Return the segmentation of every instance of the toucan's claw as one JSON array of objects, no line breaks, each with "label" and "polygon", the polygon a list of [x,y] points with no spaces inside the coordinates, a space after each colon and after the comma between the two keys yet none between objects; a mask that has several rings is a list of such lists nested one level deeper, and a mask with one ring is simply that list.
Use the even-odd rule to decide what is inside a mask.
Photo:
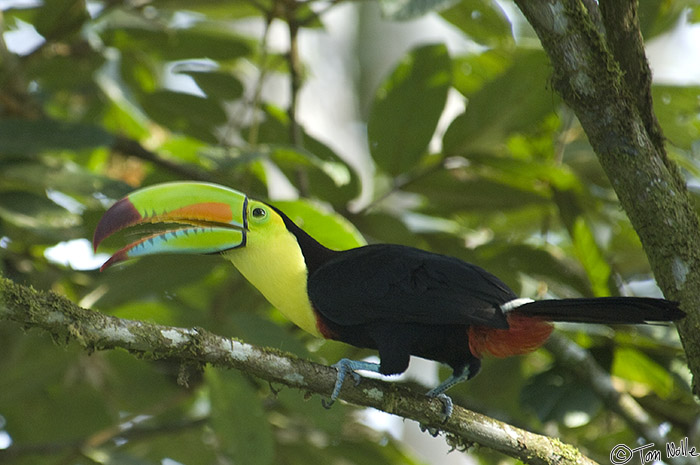
[{"label": "toucan's claw", "polygon": [[452,399],[444,393],[441,393],[434,397],[440,400],[443,404],[444,408],[441,420],[443,424],[446,423],[451,416],[453,412],[454,406]]},{"label": "toucan's claw", "polygon": [[[444,393],[446,390],[455,385],[470,378],[470,373],[475,373],[478,368],[478,359],[476,362],[472,362],[472,366],[476,366],[476,369],[474,369],[470,370],[470,365],[458,371],[454,371],[452,375],[436,387],[427,392],[426,395],[431,398],[436,398],[440,400],[444,407],[441,416],[441,423],[446,423],[453,413],[454,408],[454,404],[451,398]],[[421,424],[421,431],[428,431],[431,435],[436,436],[439,431],[433,428],[428,428]]]},{"label": "toucan's claw", "polygon": [[[428,393],[427,396],[433,398],[440,400],[443,405],[443,410],[441,414],[441,423],[444,424],[448,421],[452,414],[454,409],[454,404],[451,398],[444,393],[434,394]],[[428,432],[431,436],[435,437],[439,434],[440,430],[438,428],[428,427],[421,423],[419,426],[422,432]]]},{"label": "toucan's claw", "polygon": [[[358,386],[361,381],[361,376],[357,373],[354,370],[348,363],[344,363],[340,364],[340,362],[333,365],[338,371],[338,376],[334,390],[334,394],[339,394],[341,388],[344,381],[346,375],[351,375],[354,382],[354,386]],[[351,362],[343,358],[343,362]]]},{"label": "toucan's claw", "polygon": [[339,396],[343,384],[346,376],[349,374],[353,377],[355,386],[359,385],[361,379],[360,375],[355,372],[353,364],[354,361],[344,358],[331,366],[336,369],[338,373],[337,374],[335,386],[328,403],[324,405],[327,409],[331,406]]},{"label": "toucan's claw", "polygon": [[322,405],[326,408],[330,408],[339,396],[344,380],[349,373],[353,378],[355,386],[358,386],[361,381],[361,376],[354,370],[362,370],[374,372],[379,372],[379,364],[362,361],[356,361],[344,358],[331,366],[337,370],[337,376],[333,391],[329,400],[322,400]]}]

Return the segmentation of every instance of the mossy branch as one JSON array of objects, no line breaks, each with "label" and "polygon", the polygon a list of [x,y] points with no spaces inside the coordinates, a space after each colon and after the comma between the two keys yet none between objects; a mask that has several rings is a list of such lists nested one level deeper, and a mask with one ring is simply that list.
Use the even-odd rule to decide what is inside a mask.
[{"label": "mossy branch", "polygon": [[[55,340],[63,342],[76,342],[89,351],[122,348],[142,358],[180,360],[184,363],[210,364],[217,367],[238,369],[270,382],[281,384],[315,394],[330,395],[337,375],[335,369],[305,360],[278,350],[258,347],[233,339],[222,337],[200,328],[178,328],[118,318],[80,307],[66,298],[51,292],[42,292],[16,283],[0,276],[0,320],[15,321],[27,329],[40,328],[48,332]],[[532,433],[483,415],[456,406],[452,417],[443,425],[440,420],[443,404],[405,387],[379,380],[363,378],[357,388],[347,382],[341,394],[341,399],[356,405],[373,408],[419,422],[427,426],[441,429],[458,448],[477,444],[503,453],[529,464],[538,465],[595,464],[592,460],[582,455],[579,450],[556,439]]]}]

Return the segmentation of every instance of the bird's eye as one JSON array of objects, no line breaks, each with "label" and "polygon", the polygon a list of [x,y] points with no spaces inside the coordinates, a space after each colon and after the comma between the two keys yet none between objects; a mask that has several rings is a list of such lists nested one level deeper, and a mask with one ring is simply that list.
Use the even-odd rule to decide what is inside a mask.
[{"label": "bird's eye", "polygon": [[260,219],[264,218],[267,214],[267,212],[264,208],[258,207],[257,207],[252,210],[252,216],[255,218]]}]

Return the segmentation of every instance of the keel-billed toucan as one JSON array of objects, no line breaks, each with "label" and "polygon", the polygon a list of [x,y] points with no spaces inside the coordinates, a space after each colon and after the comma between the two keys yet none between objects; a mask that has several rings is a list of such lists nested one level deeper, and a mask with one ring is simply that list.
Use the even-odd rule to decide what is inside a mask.
[{"label": "keel-billed toucan", "polygon": [[335,366],[339,375],[330,401],[338,397],[345,376],[350,373],[358,383],[359,377],[353,370],[365,370],[390,375],[405,372],[411,355],[441,362],[452,368],[453,374],[427,394],[442,397],[449,417],[453,404],[443,392],[455,384],[473,377],[479,371],[481,355],[488,353],[500,357],[530,352],[543,344],[552,331],[552,321],[610,324],[633,324],[681,319],[684,315],[675,303],[663,299],[628,297],[590,298],[534,301],[520,298],[498,278],[479,267],[451,257],[399,245],[377,244],[340,251],[326,248],[297,226],[281,210],[226,187],[207,183],[173,182],[137,190],[111,207],[99,222],[94,235],[94,249],[107,237],[122,228],[144,223],[173,223],[181,226],[148,236],[117,251],[101,268],[130,258],[161,253],[196,254],[219,253],[229,260],[268,300],[292,322],[313,335],[341,341],[359,347],[379,350],[380,364],[342,359]]}]

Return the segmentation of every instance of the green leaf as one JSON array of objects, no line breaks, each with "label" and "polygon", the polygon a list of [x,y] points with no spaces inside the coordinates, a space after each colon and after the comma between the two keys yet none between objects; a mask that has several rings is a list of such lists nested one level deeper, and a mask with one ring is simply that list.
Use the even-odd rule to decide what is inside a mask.
[{"label": "green leaf", "polygon": [[326,463],[334,463],[346,461],[351,464],[374,465],[394,465],[398,464],[407,465],[419,465],[419,462],[413,460],[405,454],[399,452],[393,447],[369,441],[359,439],[355,440],[349,439],[336,442],[329,447],[329,452],[338,458]]},{"label": "green leaf", "polygon": [[586,222],[583,217],[577,217],[573,226],[573,235],[572,239],[576,255],[586,271],[590,281],[594,294],[601,297],[611,295],[609,280],[612,272],[610,266],[602,255],[593,235]]},{"label": "green leaf", "polygon": [[224,453],[236,463],[244,463],[252,465],[270,465],[275,457],[275,442],[272,428],[266,417],[260,398],[249,382],[239,373],[232,371],[224,372],[208,367],[204,370],[206,383],[209,388],[211,405],[211,425]]},{"label": "green leaf", "polygon": [[332,199],[343,198],[347,199],[343,195],[356,187],[356,178],[345,163],[331,157],[322,158],[307,150],[293,146],[282,144],[259,144],[252,150],[242,150],[210,147],[200,152],[200,156],[205,157],[215,163],[222,170],[229,172],[234,172],[244,167],[265,180],[265,172],[261,164],[262,161],[272,161],[294,185],[299,185],[305,196],[311,196],[328,193],[327,197]]},{"label": "green leaf", "polygon": [[292,221],[325,246],[337,250],[342,250],[362,246],[366,243],[360,232],[346,219],[334,212],[315,203],[305,200],[297,200],[295,201],[276,201],[272,203],[286,214]]},{"label": "green leaf", "polygon": [[460,0],[378,0],[382,14],[385,18],[398,21],[414,19],[424,15],[432,11],[438,11],[454,4]]},{"label": "green leaf", "polygon": [[0,409],[5,422],[4,428],[10,435],[14,444],[33,444],[73,440],[77,437],[86,437],[118,421],[117,415],[112,415],[106,407],[105,392],[96,388],[92,381],[100,381],[103,373],[99,356],[89,357],[75,343],[57,350],[56,342],[40,332],[22,332],[19,326],[4,321],[0,328],[0,350],[3,355],[0,365]]},{"label": "green leaf", "polygon": [[602,404],[599,398],[586,384],[577,382],[570,373],[555,368],[534,376],[528,385],[524,387],[521,393],[521,404],[533,410],[541,422],[555,421],[561,423],[570,428],[578,427],[588,423],[594,415],[600,411]]},{"label": "green leaf", "polygon": [[615,376],[631,381],[643,384],[656,394],[663,398],[668,397],[673,390],[674,384],[671,373],[663,367],[643,353],[636,349],[620,347],[622,348],[616,348],[611,373]]},{"label": "green leaf", "polygon": [[[280,404],[284,412],[289,416],[294,415],[297,421],[301,421],[303,425],[311,424],[314,428],[324,432],[334,439],[342,439],[344,435],[343,430],[348,424],[356,410],[349,406],[341,404],[336,405],[331,409],[324,408],[322,402],[316,397],[309,400],[301,401],[298,390],[285,388],[276,395],[276,399]],[[328,462],[317,462],[320,463],[330,463]]]},{"label": "green leaf", "polygon": [[694,24],[700,22],[700,5],[694,4],[694,5],[690,7],[690,11],[688,17],[688,22],[692,24]]},{"label": "green leaf", "polygon": [[114,137],[99,126],[79,123],[69,123],[50,119],[34,120],[6,119],[0,121],[0,159],[12,155],[32,155],[46,151],[67,150],[78,150],[103,146],[109,146],[113,143]]},{"label": "green leaf", "polygon": [[130,138],[134,140],[142,140],[147,138],[151,134],[148,120],[139,112],[135,111],[132,103],[123,95],[119,95],[107,104],[104,113],[102,124],[104,128],[114,134],[118,134],[126,138]]},{"label": "green leaf", "polygon": [[693,144],[700,139],[700,86],[689,86],[685,87],[677,86],[656,85],[651,88],[654,104],[654,111],[664,132],[664,136],[673,144],[685,150],[690,150]]},{"label": "green leaf", "polygon": [[63,37],[63,36],[78,30],[82,23],[90,18],[84,0],[52,0],[43,2],[43,6],[38,11],[38,13],[34,19],[33,24],[39,34],[50,40]]},{"label": "green leaf", "polygon": [[396,68],[378,91],[368,120],[368,134],[371,152],[375,161],[380,168],[392,175],[398,175],[413,168],[427,149],[445,105],[448,90],[451,83],[451,64],[447,49],[444,44],[423,46],[413,50]]},{"label": "green leaf", "polygon": [[94,77],[101,67],[105,64],[106,60],[103,55],[90,51],[86,51],[79,54],[75,53],[68,55],[57,55],[29,63],[27,73],[32,80],[36,80],[43,92],[65,92],[69,90],[84,95],[90,93],[99,93]]},{"label": "green leaf", "polygon": [[448,156],[468,154],[479,151],[489,153],[503,146],[510,133],[528,131],[538,127],[542,119],[556,109],[557,98],[553,91],[547,89],[547,83],[552,70],[544,51],[521,51],[515,56],[513,64],[507,71],[485,85],[477,92],[470,97],[465,112],[456,118],[449,127],[443,139],[443,151]]},{"label": "green leaf", "polygon": [[184,133],[208,142],[216,142],[217,140],[214,134],[216,127],[226,122],[227,118],[223,109],[216,100],[168,90],[160,90],[155,92],[144,95],[140,100],[145,112],[155,121],[174,132]]},{"label": "green leaf", "polygon": [[[108,364],[108,368],[104,374],[104,396],[112,403],[118,403],[123,411],[137,412],[146,410],[162,401],[170,396],[175,397],[184,394],[187,390],[182,386],[178,385],[173,374],[178,368],[178,362],[170,361],[155,362],[144,360],[134,360],[133,356],[123,351],[109,351],[100,356],[100,362]],[[136,320],[157,321],[162,325],[168,322],[142,315],[133,315]],[[172,368],[169,372],[166,368]]]},{"label": "green leaf", "polygon": [[[116,450],[121,451],[128,450],[132,457],[143,458],[147,459],[149,465],[179,464],[194,465],[208,465],[220,463],[222,459],[215,449],[215,445],[207,443],[203,438],[211,438],[211,431],[208,426],[188,427],[183,429],[177,428],[183,424],[187,424],[187,420],[181,421],[175,420],[170,423],[156,423],[154,429],[168,429],[167,434],[150,434],[147,441],[131,440]],[[105,460],[105,465],[120,465]],[[97,452],[103,452],[103,447]]]},{"label": "green leaf", "polygon": [[[471,153],[468,159],[471,172],[488,179],[527,191],[544,192],[550,187],[563,191],[581,192],[583,188],[579,179],[567,166],[533,160],[524,159],[480,153]],[[540,188],[536,187],[542,183],[546,185]]]},{"label": "green leaf", "polygon": [[16,226],[33,230],[40,233],[46,230],[72,228],[80,225],[80,217],[68,211],[45,197],[25,192],[16,191],[2,192],[0,199],[0,218]]},{"label": "green leaf", "polygon": [[110,465],[156,465],[157,462],[143,459],[135,455],[128,454],[121,451],[104,450],[100,449],[101,450],[85,450],[84,455],[96,463],[106,463]]},{"label": "green leaf", "polygon": [[209,97],[221,100],[231,100],[239,98],[243,92],[243,85],[236,77],[228,73],[221,71],[180,71],[179,74],[185,74],[192,77],[203,92]]},{"label": "green leaf", "polygon": [[232,27],[220,27],[213,25],[199,24],[194,27],[176,31],[176,44],[172,40],[172,34],[169,34],[170,46],[169,50],[172,55],[163,57],[173,59],[185,58],[186,56],[207,58],[222,61],[236,59],[251,54],[251,48],[246,40],[235,33]]},{"label": "green leaf", "polygon": [[19,188],[42,194],[48,189],[57,191],[72,196],[79,196],[80,200],[91,204],[96,207],[100,205],[99,201],[94,197],[95,192],[99,192],[110,198],[116,199],[126,196],[133,188],[125,183],[92,173],[79,164],[68,162],[59,162],[54,159],[48,158],[41,163],[27,162],[16,162],[3,166],[3,175],[0,181],[0,186],[4,188],[7,186]]},{"label": "green leaf", "polygon": [[105,35],[105,40],[111,45],[119,49],[150,53],[161,59],[170,61],[200,58],[207,58],[220,61],[231,60],[248,55],[251,50],[247,42],[242,38],[233,32],[232,28],[225,28],[205,23],[199,23],[190,28],[157,28],[152,22],[146,26],[136,26],[132,20],[128,25],[108,30]]},{"label": "green leaf", "polygon": [[[138,320],[154,322],[164,325],[175,326],[179,324],[174,314],[174,305],[170,302],[165,302],[149,300],[137,300],[140,296],[137,289],[137,292],[130,296],[133,300],[128,301],[125,305],[109,309],[110,315],[120,318],[132,320]],[[100,301],[100,305],[104,310],[109,306],[108,301]],[[175,282],[170,295],[177,295],[176,283]],[[123,286],[130,286],[127,282]]]},{"label": "green leaf", "polygon": [[[198,283],[211,272],[218,265],[229,266],[218,256],[170,255],[160,255],[142,258],[119,266],[113,267],[101,274],[96,281],[98,285],[103,286],[98,294],[99,298],[95,303],[102,309],[109,309],[133,300],[156,298],[167,298],[167,296],[177,295],[177,289],[183,286]],[[110,238],[105,245],[111,244],[115,242]]]},{"label": "green leaf", "polygon": [[501,49],[491,49],[479,54],[470,54],[453,59],[453,75],[454,79],[453,86],[463,95],[469,97],[478,91],[487,83],[506,71],[512,63],[513,57],[513,53],[507,52]]},{"label": "green leaf", "polygon": [[119,72],[121,78],[127,86],[131,88],[135,92],[153,92],[159,88],[159,73],[158,64],[149,59],[146,55],[137,51],[126,50],[122,52],[121,56]]},{"label": "green leaf", "polygon": [[350,183],[351,177],[348,167],[343,163],[323,160],[319,158],[314,154],[308,151],[290,146],[278,145],[270,147],[271,151],[269,155],[271,160],[275,162],[292,180],[293,176],[292,170],[297,169],[301,166],[313,167],[319,170],[325,174],[332,180],[336,187],[344,186]]},{"label": "green leaf", "polygon": [[462,169],[443,169],[419,179],[404,188],[405,190],[423,195],[429,200],[424,209],[439,214],[446,215],[461,211],[490,211],[524,207],[530,204],[548,205],[549,194],[545,191],[539,192],[531,188],[527,189],[522,189],[473,175]]},{"label": "green leaf", "polygon": [[173,158],[179,161],[194,164],[199,163],[206,166],[206,164],[202,162],[203,158],[203,153],[211,147],[200,140],[184,136],[174,136],[166,140],[158,148],[158,152]]},{"label": "green leaf", "polygon": [[460,29],[468,36],[477,42],[490,46],[501,46],[513,43],[513,37],[510,23],[507,16],[497,2],[490,0],[466,0],[460,2],[448,10],[441,12],[441,16]]},{"label": "green leaf", "polygon": [[248,2],[223,2],[220,0],[197,0],[195,3],[190,0],[160,0],[158,5],[162,5],[174,11],[183,10],[205,14],[209,18],[238,19],[252,17],[258,17],[261,12],[261,7],[266,9],[272,7],[272,2],[265,0],[264,2],[252,4]]},{"label": "green leaf", "polygon": [[586,275],[581,271],[580,267],[573,265],[572,260],[563,259],[546,250],[538,249],[526,244],[514,244],[498,242],[478,247],[475,251],[480,258],[479,262],[506,282],[517,282],[522,274],[547,282],[551,287],[555,282],[584,295],[590,295],[590,285]]},{"label": "green leaf", "polygon": [[697,10],[697,0],[676,0],[672,1],[664,0],[646,0],[638,3],[638,13],[640,24],[640,28],[644,37],[645,41],[669,31],[677,26],[681,17],[689,11]]},{"label": "green leaf", "polygon": [[377,242],[401,244],[421,248],[426,248],[425,244],[417,234],[409,229],[404,222],[397,218],[386,212],[371,211],[360,215],[355,215],[351,220],[352,222],[370,242]]}]

